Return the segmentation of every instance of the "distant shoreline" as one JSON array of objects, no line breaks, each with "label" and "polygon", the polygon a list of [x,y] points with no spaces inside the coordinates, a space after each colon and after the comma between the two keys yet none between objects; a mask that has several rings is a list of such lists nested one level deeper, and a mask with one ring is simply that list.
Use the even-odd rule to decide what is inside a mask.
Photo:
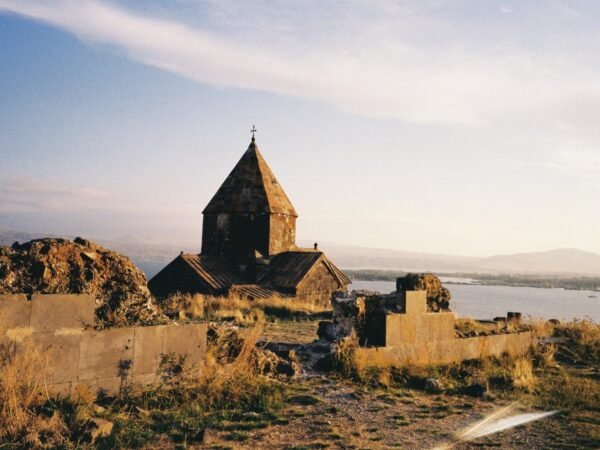
[{"label": "distant shoreline", "polygon": [[[444,281],[443,284],[467,285],[508,286],[512,287],[555,288],[569,290],[584,290],[600,292],[600,277],[582,276],[540,275],[523,275],[505,274],[495,275],[472,273],[435,273],[442,278],[446,277],[457,279]],[[382,281],[395,282],[397,277],[404,276],[407,272],[387,270],[381,270],[361,269],[359,270],[344,270],[351,280],[362,281]],[[468,282],[458,281],[461,279],[469,280]]]}]

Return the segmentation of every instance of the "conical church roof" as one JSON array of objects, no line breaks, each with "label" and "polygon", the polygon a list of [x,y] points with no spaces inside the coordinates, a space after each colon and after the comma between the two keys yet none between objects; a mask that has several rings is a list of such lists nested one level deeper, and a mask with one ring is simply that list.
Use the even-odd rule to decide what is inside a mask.
[{"label": "conical church roof", "polygon": [[234,213],[274,213],[298,216],[290,201],[261,154],[253,138],[247,150],[238,162],[204,210],[203,214]]}]

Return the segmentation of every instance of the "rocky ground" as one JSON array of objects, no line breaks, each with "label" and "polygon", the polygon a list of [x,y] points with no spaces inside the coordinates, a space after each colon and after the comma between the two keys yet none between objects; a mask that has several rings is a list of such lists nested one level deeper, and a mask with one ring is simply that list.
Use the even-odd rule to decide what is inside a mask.
[{"label": "rocky ground", "polygon": [[419,449],[453,448],[460,449],[489,448],[514,449],[567,449],[600,448],[600,417],[597,413],[583,411],[573,412],[563,411],[551,417],[468,442],[458,442],[455,437],[457,433],[516,400],[520,400],[519,412],[534,411],[530,398],[516,394],[490,395],[479,397],[430,393],[418,389],[394,386],[367,386],[343,379],[333,373],[321,373],[311,368],[306,353],[318,324],[313,321],[278,321],[267,324],[263,337],[272,347],[275,340],[282,348],[295,349],[303,370],[297,378],[288,383],[290,391],[284,407],[273,416],[266,417],[258,416],[253,420],[227,424],[224,430],[212,429],[202,448],[251,448],[306,449],[329,448],[383,449],[392,448]]}]

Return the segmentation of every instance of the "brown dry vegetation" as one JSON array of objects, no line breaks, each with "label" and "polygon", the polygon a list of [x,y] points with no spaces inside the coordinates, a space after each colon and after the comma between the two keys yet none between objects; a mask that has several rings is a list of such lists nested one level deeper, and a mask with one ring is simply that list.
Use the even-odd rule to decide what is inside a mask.
[{"label": "brown dry vegetation", "polygon": [[0,442],[13,439],[27,446],[51,448],[66,442],[65,434],[66,430],[66,425],[59,410],[55,410],[48,414],[40,413],[40,406],[49,400],[44,388],[43,382],[50,355],[44,354],[31,345],[25,345],[17,354],[12,346],[5,346],[0,348]]},{"label": "brown dry vegetation", "polygon": [[174,295],[164,301],[163,306],[168,313],[181,319],[230,320],[245,324],[265,321],[266,318],[279,318],[283,319],[302,318],[313,318],[326,313],[328,309],[313,302],[279,297],[274,297],[253,300],[243,297],[232,295],[228,297],[212,297],[199,294],[189,295]]}]

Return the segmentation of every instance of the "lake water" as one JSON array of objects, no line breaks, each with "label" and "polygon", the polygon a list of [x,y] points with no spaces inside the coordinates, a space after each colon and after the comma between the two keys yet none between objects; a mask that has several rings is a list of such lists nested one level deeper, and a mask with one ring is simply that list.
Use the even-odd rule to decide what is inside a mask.
[{"label": "lake water", "polygon": [[[600,292],[557,289],[499,286],[488,286],[473,284],[444,284],[452,292],[451,309],[461,316],[467,316],[478,319],[490,319],[496,316],[505,316],[508,311],[520,312],[525,316],[548,319],[555,318],[562,320],[582,319],[587,318],[600,324]],[[357,280],[350,285],[349,289],[363,289],[377,291],[384,293],[395,291],[395,282],[379,281],[361,281]],[[594,295],[598,298],[589,298]]]}]

